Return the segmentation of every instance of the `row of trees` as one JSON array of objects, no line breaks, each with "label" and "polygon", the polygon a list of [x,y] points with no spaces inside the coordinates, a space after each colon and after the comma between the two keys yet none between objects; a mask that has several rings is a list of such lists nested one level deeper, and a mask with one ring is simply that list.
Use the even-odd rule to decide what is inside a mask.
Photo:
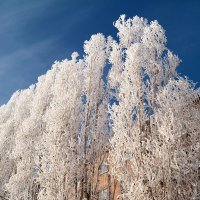
[{"label": "row of trees", "polygon": [[[70,60],[64,60],[60,62],[55,62],[52,69],[38,79],[38,83],[25,90],[16,92],[7,104],[0,107],[0,198],[14,200],[64,200],[93,199],[97,198],[97,175],[95,171],[96,164],[101,164],[102,155],[109,149],[109,159],[112,164],[112,174],[122,185],[122,199],[138,200],[147,199],[151,200],[162,199],[170,200],[174,199],[181,200],[197,198],[200,157],[200,129],[199,124],[200,112],[193,102],[199,91],[194,89],[194,85],[188,79],[177,74],[176,69],[180,61],[166,46],[166,39],[164,29],[155,21],[150,23],[145,19],[136,16],[127,20],[123,14],[114,24],[118,31],[119,40],[115,40],[111,37],[106,38],[101,34],[93,35],[90,40],[84,43],[84,55],[82,59],[78,59],[78,53],[73,53]],[[109,67],[109,74],[105,73]]]}]

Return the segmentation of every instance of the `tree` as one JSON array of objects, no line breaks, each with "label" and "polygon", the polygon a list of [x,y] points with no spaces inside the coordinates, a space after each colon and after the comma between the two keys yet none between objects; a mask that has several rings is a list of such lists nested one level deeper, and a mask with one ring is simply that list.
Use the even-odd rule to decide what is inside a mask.
[{"label": "tree", "polygon": [[6,199],[7,195],[5,191],[5,187],[13,173],[16,171],[16,165],[14,161],[15,160],[11,158],[10,154],[12,151],[14,144],[15,134],[14,136],[15,128],[14,117],[16,113],[15,111],[17,106],[17,102],[19,98],[20,94],[19,90],[12,95],[12,97],[6,105],[1,106],[0,111],[1,118],[0,119],[0,133],[1,131],[0,138],[0,170],[0,198],[2,199]]},{"label": "tree", "polygon": [[78,136],[82,118],[80,114],[82,106],[81,96],[83,91],[82,86],[84,85],[82,81],[83,79],[81,72],[83,69],[83,64],[82,60],[78,61],[76,59],[77,54],[75,52],[72,56],[72,60],[64,60],[53,67],[58,69],[55,80],[50,92],[53,94],[52,100],[43,118],[46,125],[46,128],[41,140],[37,145],[39,152],[36,158],[38,167],[39,165],[39,173],[37,181],[39,182],[41,188],[38,199],[58,199],[62,200],[69,199],[78,199],[78,178],[80,175],[78,169],[80,165],[80,158],[79,141]]},{"label": "tree", "polygon": [[132,199],[136,200],[147,199],[188,199],[196,197],[197,192],[199,153],[199,131],[198,124],[199,110],[192,105],[192,97],[196,94],[193,85],[184,78],[180,78],[176,72],[176,68],[180,61],[177,57],[165,47],[166,39],[163,28],[155,20],[149,24],[146,19],[136,17],[126,20],[124,14],[116,21],[115,26],[119,31],[119,42],[113,40],[110,56],[110,62],[112,66],[110,74],[110,85],[115,89],[113,95],[117,98],[116,102],[111,106],[110,112],[114,134],[111,143],[110,159],[113,164],[113,173],[121,183],[122,187],[122,196],[126,199]]},{"label": "tree", "polygon": [[85,70],[85,75],[86,79],[84,92],[85,92],[84,98],[85,102],[84,107],[84,114],[82,130],[81,132],[83,152],[83,191],[82,198],[90,199],[94,198],[97,194],[96,187],[97,178],[94,178],[94,170],[95,164],[99,163],[101,158],[100,154],[104,154],[107,149],[109,135],[106,116],[107,106],[109,98],[108,90],[104,81],[103,80],[104,68],[106,67],[107,53],[109,46],[107,45],[105,37],[101,34],[93,35],[89,41],[85,41],[84,46],[85,58],[84,56]]},{"label": "tree", "polygon": [[[55,78],[56,72],[56,68],[55,70],[51,70],[45,75],[39,77],[37,85],[32,86],[29,90],[22,91],[21,98],[18,99],[19,109],[15,109],[16,117],[13,121],[13,125],[18,124],[15,126],[14,137],[14,144],[12,149],[11,156],[15,161],[16,165],[16,169],[15,173],[11,176],[7,185],[6,186],[6,190],[9,194],[9,199],[37,199],[38,186],[36,182],[37,174],[38,173],[37,166],[34,159],[37,154],[36,145],[39,141],[45,129],[45,124],[43,118],[43,116],[52,98],[52,94],[49,92],[51,88]],[[24,116],[20,116],[21,112]],[[32,94],[32,96],[29,95]]]}]

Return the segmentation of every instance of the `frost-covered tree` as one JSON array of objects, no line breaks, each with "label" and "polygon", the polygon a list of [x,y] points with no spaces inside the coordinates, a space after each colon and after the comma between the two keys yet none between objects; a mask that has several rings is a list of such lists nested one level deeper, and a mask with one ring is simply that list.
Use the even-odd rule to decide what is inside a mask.
[{"label": "frost-covered tree", "polygon": [[86,82],[85,83],[85,94],[83,97],[85,102],[84,107],[84,117],[82,129],[81,134],[81,140],[83,148],[83,171],[84,175],[83,180],[83,191],[82,198],[93,198],[97,195],[96,186],[96,181],[98,181],[94,179],[94,168],[95,164],[99,162],[100,156],[101,154],[105,153],[108,141],[109,136],[107,120],[107,115],[108,95],[108,90],[103,80],[103,76],[104,70],[106,66],[107,56],[107,52],[109,47],[104,36],[101,34],[93,35],[89,41],[85,41],[84,46],[85,58],[84,56]]},{"label": "frost-covered tree", "polygon": [[15,103],[15,108],[13,111],[14,115],[13,117],[13,121],[12,125],[14,129],[13,132],[13,142],[12,151],[8,152],[10,153],[10,158],[14,161],[16,169],[10,178],[8,183],[6,186],[6,190],[9,191],[9,199],[15,199],[16,197],[19,198],[25,195],[25,191],[28,187],[29,179],[30,179],[28,167],[26,171],[26,163],[30,163],[24,158],[28,158],[26,156],[22,156],[23,153],[28,153],[23,151],[28,147],[27,142],[27,141],[24,136],[22,124],[30,115],[30,105],[32,101],[34,92],[34,86],[31,86],[31,87],[19,93]]},{"label": "frost-covered tree", "polygon": [[56,63],[53,67],[58,69],[55,80],[50,92],[53,96],[52,100],[43,118],[46,128],[41,140],[37,145],[39,152],[38,156],[36,158],[39,168],[38,182],[40,183],[41,190],[37,199],[58,199],[62,200],[67,199],[78,199],[78,183],[77,179],[80,175],[78,170],[80,161],[79,141],[78,137],[81,120],[81,116],[80,114],[82,106],[81,95],[83,91],[82,89],[83,85],[83,78],[81,72],[83,69],[83,64],[82,60],[78,61],[76,59],[76,52],[72,56],[72,60],[66,60]]},{"label": "frost-covered tree", "polygon": [[12,97],[6,105],[1,106],[0,111],[0,116],[1,114],[0,121],[0,133],[1,131],[0,138],[0,170],[0,197],[1,199],[5,199],[7,195],[6,196],[5,187],[6,183],[7,183],[14,172],[15,170],[15,164],[14,159],[11,158],[10,154],[12,151],[14,144],[15,135],[14,134],[15,130],[14,119],[16,104],[18,98],[20,94],[20,92],[15,92]]},{"label": "frost-covered tree", "polygon": [[180,62],[177,56],[176,56],[165,47],[166,39],[164,31],[157,21],[153,21],[149,24],[146,19],[136,17],[126,20],[124,14],[116,21],[115,26],[119,31],[119,42],[115,41],[112,42],[112,48],[109,59],[112,66],[109,77],[111,86],[114,90],[113,94],[116,98],[116,103],[113,104],[110,111],[114,135],[111,141],[110,159],[113,164],[113,173],[121,183],[122,187],[122,195],[124,199],[140,200],[145,199],[153,200],[158,199],[191,199],[197,197],[197,186],[198,178],[200,134],[199,135],[198,121],[200,112],[192,103],[192,98],[196,93],[192,84],[186,78],[180,78],[176,72],[176,68]]},{"label": "frost-covered tree", "polygon": [[[30,87],[28,90],[22,91],[22,94],[18,100],[19,104],[19,110],[16,110],[17,115],[14,124],[16,124],[19,120],[18,126],[15,130],[14,135],[15,140],[13,148],[10,156],[15,160],[16,166],[16,173],[12,175],[6,187],[9,194],[9,199],[37,199],[38,186],[36,182],[37,174],[37,166],[34,159],[37,154],[36,147],[37,142],[39,142],[42,135],[45,129],[45,124],[43,118],[44,113],[45,113],[48,106],[51,101],[52,95],[49,91],[55,78],[56,70],[50,70],[47,74],[42,76],[38,79],[38,83],[34,86]],[[21,112],[24,116],[23,118],[19,115]],[[29,95],[32,94],[32,96]]]},{"label": "frost-covered tree", "polygon": [[[166,86],[158,93],[157,100],[159,107],[156,113],[155,117],[157,137],[148,148],[151,147],[154,158],[152,159],[152,163],[156,163],[156,165],[148,168],[150,174],[154,174],[154,178],[151,179],[151,185],[157,186],[158,191],[154,191],[155,194],[161,198],[165,197],[167,199],[195,199],[200,194],[197,194],[199,178],[200,146],[199,144],[200,140],[199,122],[200,114],[199,108],[194,105],[193,98],[197,97],[198,91],[194,91],[194,86],[186,79],[180,78],[177,80],[170,80]],[[152,172],[153,168],[156,173]]]}]

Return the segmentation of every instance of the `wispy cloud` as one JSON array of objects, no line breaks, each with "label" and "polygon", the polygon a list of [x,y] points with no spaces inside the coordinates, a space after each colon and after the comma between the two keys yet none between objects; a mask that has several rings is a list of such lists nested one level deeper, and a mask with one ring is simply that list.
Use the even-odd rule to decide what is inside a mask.
[{"label": "wispy cloud", "polygon": [[41,41],[37,43],[33,44],[28,47],[19,49],[9,54],[4,55],[0,57],[0,102],[5,102],[7,99],[15,90],[20,89],[27,87],[37,79],[34,75],[40,75],[40,73],[44,71],[44,67],[46,70],[47,64],[45,61],[44,57],[47,51],[55,45],[56,40],[53,40],[49,39],[47,40]]},{"label": "wispy cloud", "polygon": [[[46,71],[54,60],[58,59],[70,54],[69,51],[73,51],[76,50],[73,45],[72,37],[81,37],[81,31],[83,27],[83,21],[88,18],[93,11],[93,6],[81,1],[59,0],[61,1],[53,0],[7,0],[5,1],[0,1],[0,104],[5,103],[10,97],[15,90],[25,88],[36,81],[38,76]],[[75,26],[78,30],[76,32]],[[81,46],[82,40],[79,45]]]},{"label": "wispy cloud", "polygon": [[6,28],[10,28],[19,24],[21,24],[25,23],[31,18],[35,15],[45,11],[45,7],[46,8],[54,2],[55,2],[55,0],[29,1],[25,1],[17,0],[19,1],[13,0],[15,1],[8,0],[2,3],[1,1],[0,6],[0,23],[1,25],[0,30],[1,32],[5,31]]},{"label": "wispy cloud", "polygon": [[26,87],[34,80],[33,76],[35,70],[36,73],[45,65],[43,57],[44,58],[45,51],[46,52],[55,45],[57,39],[56,37],[52,38],[39,38],[38,40],[34,41],[29,40],[29,36],[24,34],[27,26],[31,19],[33,19],[44,12],[47,7],[51,5],[54,1],[53,0],[31,1],[20,1],[22,0],[14,1],[9,1],[0,2],[0,104],[7,101],[9,97],[15,90]]},{"label": "wispy cloud", "polygon": [[22,48],[20,48],[15,51],[1,56],[0,54],[0,74],[2,74],[4,70],[10,69],[9,68],[17,65],[17,63],[25,61],[25,60],[28,61],[28,60],[34,58],[32,57],[38,55],[38,57],[50,48],[56,43],[56,38],[54,39],[49,39],[37,42],[32,44],[28,47]]}]

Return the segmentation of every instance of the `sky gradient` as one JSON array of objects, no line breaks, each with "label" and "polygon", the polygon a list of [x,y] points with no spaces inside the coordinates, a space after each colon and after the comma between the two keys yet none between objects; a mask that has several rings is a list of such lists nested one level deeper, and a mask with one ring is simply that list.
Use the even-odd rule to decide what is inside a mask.
[{"label": "sky gradient", "polygon": [[157,19],[166,31],[166,35],[168,40],[167,47],[180,57],[182,62],[178,68],[178,72],[188,77],[195,82],[200,83],[200,0],[167,0],[163,1],[157,0],[27,0],[0,0],[0,105],[7,102],[14,92],[19,89],[25,89],[30,85],[37,82],[37,78],[51,68],[52,63],[56,60],[61,60],[69,57],[73,51],[78,51],[80,55],[83,51],[83,42],[89,39],[92,34],[98,33],[102,33],[106,36],[110,35],[116,37],[117,30],[113,27],[113,22],[118,19],[120,14],[125,14],[129,17],[138,16],[147,18],[149,21]]}]

